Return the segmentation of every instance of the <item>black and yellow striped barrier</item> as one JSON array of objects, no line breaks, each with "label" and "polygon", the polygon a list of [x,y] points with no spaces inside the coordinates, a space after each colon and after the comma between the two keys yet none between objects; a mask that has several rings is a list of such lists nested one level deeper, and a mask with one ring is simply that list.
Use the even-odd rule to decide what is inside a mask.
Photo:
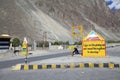
[{"label": "black and yellow striped barrier", "polygon": [[38,65],[36,64],[32,65],[24,64],[25,65],[18,64],[12,68],[14,69],[12,70],[32,70],[45,69],[54,69],[59,68],[63,69],[68,68],[120,68],[120,64],[108,63],[80,63],[78,64],[71,64],[67,65],[63,64],[56,65],[58,64],[49,64],[51,65],[47,64]]}]

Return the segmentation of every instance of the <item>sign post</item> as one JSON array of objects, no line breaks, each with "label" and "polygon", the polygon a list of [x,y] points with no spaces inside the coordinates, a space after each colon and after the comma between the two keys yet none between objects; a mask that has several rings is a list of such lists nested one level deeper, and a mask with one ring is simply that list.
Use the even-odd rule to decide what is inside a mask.
[{"label": "sign post", "polygon": [[27,65],[27,61],[28,51],[28,43],[26,37],[25,37],[23,42],[22,45],[22,55],[25,55],[25,62]]},{"label": "sign post", "polygon": [[83,39],[82,44],[82,56],[85,57],[105,57],[106,55],[106,46],[105,39],[94,31],[92,30],[88,35],[88,36]]}]

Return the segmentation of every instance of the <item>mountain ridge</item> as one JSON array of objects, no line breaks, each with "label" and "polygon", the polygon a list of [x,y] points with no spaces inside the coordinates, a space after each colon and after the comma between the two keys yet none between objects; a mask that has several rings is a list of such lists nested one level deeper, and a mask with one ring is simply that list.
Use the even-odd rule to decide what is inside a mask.
[{"label": "mountain ridge", "polygon": [[0,34],[7,33],[13,36],[23,39],[23,37],[28,37],[30,41],[31,40],[35,40],[40,41],[45,40],[45,36],[44,33],[46,33],[46,39],[49,41],[71,41],[73,38],[71,34],[71,27],[74,26],[82,25],[83,27],[84,38],[91,30],[95,30],[98,33],[102,35],[106,40],[120,40],[120,27],[119,29],[120,23],[119,24],[120,18],[119,14],[120,15],[119,11],[110,11],[110,10],[107,6],[104,0],[59,0],[11,0],[1,0],[0,11],[0,18],[1,16],[0,23],[1,25]]}]

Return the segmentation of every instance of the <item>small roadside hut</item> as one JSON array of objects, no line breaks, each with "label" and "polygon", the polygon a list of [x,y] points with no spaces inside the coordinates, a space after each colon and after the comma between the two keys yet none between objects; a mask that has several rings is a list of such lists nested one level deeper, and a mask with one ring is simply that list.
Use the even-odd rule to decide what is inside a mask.
[{"label": "small roadside hut", "polygon": [[10,42],[11,36],[7,34],[4,34],[0,35],[0,52],[8,51],[10,46]]}]

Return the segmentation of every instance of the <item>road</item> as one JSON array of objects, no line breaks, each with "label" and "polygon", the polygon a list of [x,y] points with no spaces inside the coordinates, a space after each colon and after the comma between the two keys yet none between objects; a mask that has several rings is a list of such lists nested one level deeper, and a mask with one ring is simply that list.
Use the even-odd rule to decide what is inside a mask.
[{"label": "road", "polygon": [[116,47],[107,48],[107,53],[106,51],[107,55],[113,56],[116,57],[114,56],[120,57],[120,46],[114,46]]},{"label": "road", "polygon": [[[18,63],[23,62],[23,59],[19,59],[14,61],[13,60],[9,62],[9,61],[4,62],[5,64],[3,65],[8,65],[5,63],[9,63],[9,66],[4,67],[4,70],[3,67],[0,69],[0,80],[14,80],[12,79],[17,80],[120,80],[120,69],[118,68],[83,68],[67,69],[48,69],[32,70],[24,71],[26,70],[14,71],[11,70],[11,65],[10,63],[14,64]],[[58,54],[50,55],[36,57],[34,58],[32,57],[28,60],[33,61],[40,60],[50,58],[66,55],[70,55],[70,53],[68,52],[64,53],[60,53],[58,56]],[[119,47],[115,47],[109,48],[107,50],[107,55],[120,57],[120,45]],[[2,63],[3,64],[2,62],[0,65],[0,67]],[[7,68],[8,67],[10,68]]]},{"label": "road", "polygon": [[[52,58],[64,56],[66,56],[72,54],[68,51],[64,52],[65,53],[61,52],[58,54],[53,54],[41,56],[32,57],[28,57],[28,62],[42,60]],[[10,67],[19,63],[24,63],[24,58],[19,59],[9,60],[4,61],[0,61],[0,69],[6,68]]]},{"label": "road", "polygon": [[[66,52],[62,52],[58,53],[57,51],[57,54],[53,54],[41,56],[32,57],[28,57],[28,62],[31,62],[43,60],[51,58],[59,57],[64,56],[71,55],[71,52],[67,51]],[[0,61],[0,69],[7,68],[15,65],[19,63],[24,63],[24,58],[19,59],[9,60],[4,61]],[[120,46],[114,46],[116,47],[107,48],[107,55],[111,56],[115,56],[120,57]]]},{"label": "road", "polygon": [[41,70],[37,70],[21,71],[11,71],[8,69],[4,70],[0,70],[0,80],[120,80],[120,69],[116,69],[100,68],[78,68],[74,69],[51,69]]}]

